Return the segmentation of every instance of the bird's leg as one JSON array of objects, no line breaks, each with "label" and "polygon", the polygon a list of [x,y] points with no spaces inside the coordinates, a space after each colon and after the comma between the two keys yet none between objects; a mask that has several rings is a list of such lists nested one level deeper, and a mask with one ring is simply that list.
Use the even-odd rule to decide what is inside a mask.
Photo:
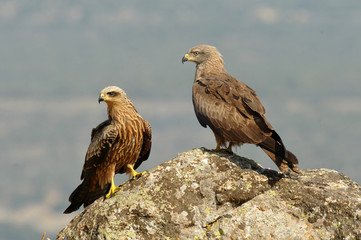
[{"label": "bird's leg", "polygon": [[225,151],[231,154],[233,154],[232,148],[233,144],[230,142],[229,141],[229,145],[227,149],[225,149]]},{"label": "bird's leg", "polygon": [[132,166],[129,164],[127,165],[130,170],[131,168],[131,171],[132,175],[131,173],[130,178],[133,177],[133,179],[137,179],[146,173],[146,171],[145,171],[141,173],[136,172],[133,167],[134,166]]},{"label": "bird's leg", "polygon": [[232,142],[231,144],[230,142],[228,147],[223,149],[219,148],[218,150],[216,149],[217,152],[219,152],[227,154],[233,154],[232,147]]},{"label": "bird's leg", "polygon": [[220,152],[221,150],[220,145],[221,144],[217,142],[217,144],[216,149],[212,149],[210,150],[206,149],[207,151],[214,152]]},{"label": "bird's leg", "polygon": [[108,198],[113,195],[115,194],[115,192],[120,190],[122,188],[120,187],[115,186],[114,182],[114,178],[112,178],[111,182],[111,186],[109,191],[107,195],[106,194],[106,198]]},{"label": "bird's leg", "polygon": [[211,152],[218,152],[228,154],[233,154],[232,149],[232,145],[233,145],[230,141],[228,148],[224,149],[221,148],[221,143],[224,142],[224,139],[223,139],[217,135],[215,134],[214,133],[216,141],[217,144],[216,149],[208,150]]},{"label": "bird's leg", "polygon": [[213,152],[218,152],[228,154],[233,154],[232,147],[233,144],[231,143],[229,143],[229,146],[227,148],[223,149],[222,150],[221,145],[217,140],[217,145],[216,149],[210,151]]},{"label": "bird's leg", "polygon": [[221,150],[220,143],[218,141],[217,144],[215,151],[219,152]]}]

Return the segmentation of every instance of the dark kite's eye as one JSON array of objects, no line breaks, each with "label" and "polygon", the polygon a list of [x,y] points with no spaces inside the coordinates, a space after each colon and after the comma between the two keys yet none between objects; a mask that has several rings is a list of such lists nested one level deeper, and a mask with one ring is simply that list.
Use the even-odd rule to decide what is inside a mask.
[{"label": "dark kite's eye", "polygon": [[195,55],[193,56],[196,56],[200,53],[197,51],[196,50],[193,54]]},{"label": "dark kite's eye", "polygon": [[108,92],[107,94],[110,96],[114,96],[115,94],[115,92]]}]

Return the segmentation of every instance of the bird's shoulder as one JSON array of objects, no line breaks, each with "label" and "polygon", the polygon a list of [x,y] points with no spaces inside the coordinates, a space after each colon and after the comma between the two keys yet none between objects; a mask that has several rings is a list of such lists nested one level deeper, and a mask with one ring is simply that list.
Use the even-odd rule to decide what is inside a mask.
[{"label": "bird's shoulder", "polygon": [[203,95],[203,97],[207,97],[204,95],[211,95],[211,97],[219,100],[218,104],[222,103],[223,104],[231,105],[238,108],[242,112],[246,110],[245,108],[258,113],[258,114],[263,115],[265,114],[265,110],[256,92],[246,84],[227,74],[223,74],[216,76],[196,79],[193,88],[194,88],[193,95]]},{"label": "bird's shoulder", "polygon": [[91,146],[94,145],[94,146],[106,144],[110,144],[114,142],[119,133],[113,121],[111,120],[105,120],[96,127],[92,129],[91,138]]}]

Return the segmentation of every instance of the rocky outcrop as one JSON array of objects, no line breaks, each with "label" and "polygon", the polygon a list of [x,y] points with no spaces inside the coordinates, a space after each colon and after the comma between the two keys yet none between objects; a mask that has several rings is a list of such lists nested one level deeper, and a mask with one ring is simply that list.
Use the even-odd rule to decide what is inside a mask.
[{"label": "rocky outcrop", "polygon": [[58,235],[58,239],[288,239],[361,239],[361,187],[347,177],[335,171],[326,169],[304,170],[299,174],[283,175],[271,170],[265,169],[253,161],[239,156],[208,152],[203,149],[196,149],[180,154],[175,158],[156,167],[140,178],[126,183],[116,195],[106,200],[100,199],[85,209],[68,224]]}]

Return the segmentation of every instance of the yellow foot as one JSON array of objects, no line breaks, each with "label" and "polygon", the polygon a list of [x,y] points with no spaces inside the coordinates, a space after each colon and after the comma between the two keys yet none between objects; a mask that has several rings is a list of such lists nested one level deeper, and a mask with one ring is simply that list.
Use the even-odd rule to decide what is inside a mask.
[{"label": "yellow foot", "polygon": [[134,178],[132,179],[138,179],[139,178],[146,173],[148,172],[145,171],[141,173],[136,172],[132,166],[130,165],[127,166],[131,169],[132,173],[132,175],[130,175]]},{"label": "yellow foot", "polygon": [[121,189],[121,187],[116,187],[114,184],[114,179],[112,179],[111,184],[110,190],[109,191],[107,195],[106,194],[106,198],[108,198],[115,194],[115,193]]},{"label": "yellow foot", "polygon": [[205,148],[203,148],[207,151],[213,152],[217,152],[221,153],[230,154],[232,155],[233,153],[232,148],[232,144],[230,143],[228,147],[229,148],[223,149],[221,149],[221,146],[218,142],[216,148],[216,149],[209,150]]},{"label": "yellow foot", "polygon": [[136,179],[140,178],[140,177],[148,172],[144,171],[141,173],[136,173],[136,175],[133,175],[133,178]]}]

